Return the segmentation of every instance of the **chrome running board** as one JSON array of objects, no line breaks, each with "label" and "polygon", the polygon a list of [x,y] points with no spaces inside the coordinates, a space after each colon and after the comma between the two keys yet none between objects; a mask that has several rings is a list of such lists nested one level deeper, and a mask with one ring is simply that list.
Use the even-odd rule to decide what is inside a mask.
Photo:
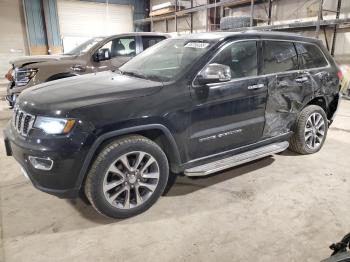
[{"label": "chrome running board", "polygon": [[277,153],[281,152],[287,149],[289,144],[286,140],[285,142],[275,143],[255,149],[250,151],[235,155],[222,159],[209,163],[191,168],[185,170],[184,173],[187,176],[204,176],[236,166],[255,160]]}]

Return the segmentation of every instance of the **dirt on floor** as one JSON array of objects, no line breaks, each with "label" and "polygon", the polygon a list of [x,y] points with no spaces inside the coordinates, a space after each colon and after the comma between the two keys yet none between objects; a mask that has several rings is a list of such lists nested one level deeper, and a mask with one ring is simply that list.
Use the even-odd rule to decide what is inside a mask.
[{"label": "dirt on floor", "polygon": [[[207,177],[192,179],[180,177],[167,196],[162,197],[150,210],[136,217],[124,220],[107,219],[97,214],[91,207],[78,200],[62,200],[36,190],[22,175],[19,166],[12,157],[6,157],[0,131],[0,221],[1,231],[0,261],[12,262],[31,261],[212,261],[319,261],[329,256],[331,252],[327,247],[350,231],[349,217],[350,181],[350,101],[344,100],[338,113],[336,120],[329,130],[328,137],[323,149],[318,154],[303,156],[297,155],[289,151]],[[4,127],[11,114],[1,102],[0,111],[0,130]]]}]

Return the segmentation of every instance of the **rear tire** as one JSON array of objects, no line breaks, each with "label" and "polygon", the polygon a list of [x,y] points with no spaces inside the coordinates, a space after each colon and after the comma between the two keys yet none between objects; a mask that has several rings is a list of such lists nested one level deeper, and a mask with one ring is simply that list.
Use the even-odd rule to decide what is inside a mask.
[{"label": "rear tire", "polygon": [[305,155],[306,154],[312,154],[318,152],[322,147],[325,141],[327,135],[328,127],[328,122],[327,117],[324,111],[320,106],[314,105],[309,105],[303,109],[300,113],[295,126],[294,133],[290,139],[290,144],[289,149],[297,153]]},{"label": "rear tire", "polygon": [[85,184],[85,192],[87,197],[94,208],[100,213],[108,217],[117,218],[125,218],[137,215],[145,211],[149,208],[156,202],[163,192],[167,183],[169,171],[168,161],[162,149],[154,142],[142,136],[134,135],[121,138],[116,140],[104,147],[95,160],[87,176]]}]

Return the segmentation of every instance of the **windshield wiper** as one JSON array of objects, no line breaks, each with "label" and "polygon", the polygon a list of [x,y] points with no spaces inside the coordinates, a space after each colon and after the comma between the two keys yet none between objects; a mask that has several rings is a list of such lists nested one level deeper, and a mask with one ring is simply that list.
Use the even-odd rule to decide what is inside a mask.
[{"label": "windshield wiper", "polygon": [[126,75],[131,76],[148,80],[158,81],[159,82],[163,82],[163,80],[160,76],[152,74],[144,74],[139,72],[129,71],[124,71],[118,70],[122,75]]},{"label": "windshield wiper", "polygon": [[148,77],[144,74],[136,72],[130,71],[124,71],[118,70],[120,71],[122,75],[126,75],[135,77],[140,78],[147,79]]}]

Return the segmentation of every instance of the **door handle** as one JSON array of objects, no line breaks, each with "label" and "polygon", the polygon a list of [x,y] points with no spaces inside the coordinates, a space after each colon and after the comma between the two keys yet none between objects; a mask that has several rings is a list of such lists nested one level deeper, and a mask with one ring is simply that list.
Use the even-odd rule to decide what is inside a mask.
[{"label": "door handle", "polygon": [[251,90],[260,89],[264,87],[266,85],[262,84],[258,84],[254,85],[248,86],[248,89]]},{"label": "door handle", "polygon": [[304,76],[305,77],[300,77],[295,79],[296,82],[299,83],[303,83],[307,81],[308,81],[308,77]]}]

